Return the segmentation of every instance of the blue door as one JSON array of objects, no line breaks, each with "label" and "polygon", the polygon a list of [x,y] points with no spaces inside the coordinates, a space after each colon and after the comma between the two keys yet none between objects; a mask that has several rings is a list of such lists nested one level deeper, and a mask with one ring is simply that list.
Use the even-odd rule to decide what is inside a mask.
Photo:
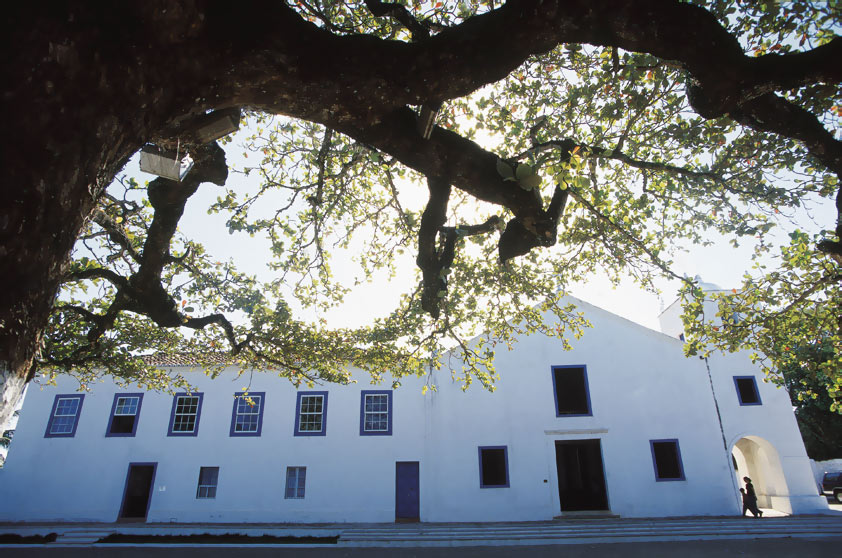
[{"label": "blue door", "polygon": [[419,462],[396,462],[396,513],[395,511],[396,522],[411,522],[420,520],[419,467]]}]

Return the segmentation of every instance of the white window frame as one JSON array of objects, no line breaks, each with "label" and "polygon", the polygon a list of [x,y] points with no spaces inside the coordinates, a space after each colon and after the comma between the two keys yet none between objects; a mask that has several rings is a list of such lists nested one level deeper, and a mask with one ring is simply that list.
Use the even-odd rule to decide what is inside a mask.
[{"label": "white window frame", "polygon": [[[193,394],[189,395],[183,394],[175,395],[172,425],[170,430],[170,434],[194,434],[197,430],[202,398],[199,394]],[[178,412],[179,404],[182,399],[196,399],[195,411],[191,412]],[[190,430],[178,428],[179,421],[179,417],[193,417],[193,426]]]},{"label": "white window frame", "polygon": [[[235,395],[235,398],[230,436],[259,436],[261,432],[264,400],[264,392],[245,395]],[[242,429],[238,430],[238,426],[243,426],[237,419],[244,416],[255,417],[253,428],[248,430]],[[253,405],[248,404],[249,399],[253,401]],[[240,411],[243,405],[243,412]]]},{"label": "white window frame", "polygon": [[[49,426],[47,432],[47,437],[70,437],[74,436],[80,413],[83,400],[83,395],[74,395],[62,396],[60,395],[56,397],[52,414],[49,421]],[[75,401],[75,407],[73,413],[60,412],[63,401]],[[56,421],[57,418],[64,418],[69,416],[73,419],[68,423],[61,421]],[[62,427],[59,429],[55,428],[58,426]]]},{"label": "white window frame", "polygon": [[[219,473],[219,467],[207,466],[209,467],[200,467],[199,477],[197,487],[196,499],[215,499],[217,492]],[[202,483],[202,475],[206,470],[215,472],[212,485],[207,478],[205,484]]]},{"label": "white window frame", "polygon": [[[360,435],[392,435],[392,392],[383,390],[376,391],[363,391],[361,400]],[[385,410],[368,410],[368,405],[369,397],[374,401],[385,401]],[[372,428],[368,426],[375,423],[382,424],[382,428]],[[369,417],[378,419],[369,422]]]},{"label": "white window frame", "polygon": [[[327,400],[328,391],[320,392],[299,392],[297,397],[295,427],[294,436],[326,436]],[[310,405],[306,402],[312,399],[316,399],[320,400],[320,411],[316,411],[304,410]],[[312,424],[305,420],[305,417],[316,417],[320,417],[318,422],[321,427],[317,430],[312,428]]]},{"label": "white window frame", "polygon": [[[115,394],[114,401],[106,433],[106,437],[131,437],[135,435],[140,411],[142,407],[142,403],[143,395],[138,393],[127,393],[123,394]],[[112,432],[115,417],[128,417],[126,416],[134,417],[131,432]],[[134,403],[126,404],[129,400],[134,400]],[[127,407],[133,411],[128,413]]]}]

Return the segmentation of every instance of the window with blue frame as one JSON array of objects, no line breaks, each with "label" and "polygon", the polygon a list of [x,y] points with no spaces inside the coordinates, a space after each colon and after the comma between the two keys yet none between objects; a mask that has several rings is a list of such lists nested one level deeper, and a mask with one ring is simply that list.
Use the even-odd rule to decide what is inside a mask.
[{"label": "window with blue frame", "polygon": [[480,488],[502,488],[509,487],[509,478],[507,458],[507,446],[482,446],[478,448],[479,458],[480,482]]},{"label": "window with blue frame", "polygon": [[656,481],[681,481],[685,479],[678,441],[677,439],[663,439],[659,440],[650,440],[650,445],[655,473]]},{"label": "window with blue frame", "polygon": [[84,398],[84,394],[58,394],[55,398],[44,437],[73,437],[75,434]]},{"label": "window with blue frame", "polygon": [[361,392],[360,431],[360,435],[392,435],[392,392],[385,390],[369,390]]},{"label": "window with blue frame", "polygon": [[552,372],[553,388],[554,392],[556,416],[591,416],[592,412],[589,394],[586,366],[582,365],[574,365],[572,366],[552,366]]},{"label": "window with blue frame", "polygon": [[303,499],[305,495],[306,467],[295,466],[297,467],[287,467],[285,494],[285,499]]},{"label": "window with blue frame", "polygon": [[230,436],[260,436],[262,428],[262,424],[265,396],[265,392],[247,393],[235,393],[234,405],[233,406]]},{"label": "window with blue frame", "polygon": [[326,433],[327,393],[325,390],[320,392],[298,392],[297,398],[294,436],[324,436]]},{"label": "window with blue frame", "polygon": [[106,433],[106,437],[130,437],[135,436],[143,397],[143,393],[127,393],[125,394],[115,394],[108,425]]},{"label": "window with blue frame", "polygon": [[734,380],[737,394],[740,405],[760,405],[762,404],[758,390],[755,376],[735,376]]},{"label": "window with blue frame", "polygon": [[179,393],[174,396],[168,431],[168,436],[197,436],[201,411],[203,397],[203,393]]}]

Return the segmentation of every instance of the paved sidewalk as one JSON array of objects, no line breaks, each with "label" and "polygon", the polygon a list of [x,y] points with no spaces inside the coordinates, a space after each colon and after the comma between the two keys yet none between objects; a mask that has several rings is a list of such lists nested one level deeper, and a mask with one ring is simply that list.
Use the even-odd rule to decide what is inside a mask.
[{"label": "paved sidewalk", "polygon": [[[479,523],[361,524],[186,524],[68,523],[44,524],[0,523],[0,534],[38,535],[57,534],[57,539],[42,547],[63,547],[164,546],[211,546],[256,547],[275,546],[351,548],[358,547],[421,547],[558,545],[645,542],[790,538],[821,539],[832,538],[842,540],[842,514],[767,518],[713,517],[640,519],[568,519],[538,522]],[[171,537],[206,534],[211,536],[234,535],[253,537],[318,537],[303,544],[293,541],[264,543],[254,539],[216,545],[212,538],[196,541],[177,540]],[[161,537],[160,542],[131,542],[109,543],[97,542],[112,534],[154,536]],[[32,543],[21,545],[0,545],[0,549],[7,547],[33,547]]]}]

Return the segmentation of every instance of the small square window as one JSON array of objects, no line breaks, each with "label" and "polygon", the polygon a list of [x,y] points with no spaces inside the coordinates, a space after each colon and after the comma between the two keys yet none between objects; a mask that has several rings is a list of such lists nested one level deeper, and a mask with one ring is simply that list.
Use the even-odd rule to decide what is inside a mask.
[{"label": "small square window", "polygon": [[360,430],[360,435],[392,435],[392,392],[384,390],[378,391],[361,391]]},{"label": "small square window", "polygon": [[734,380],[740,405],[760,405],[762,404],[757,387],[755,376],[735,376]]},{"label": "small square window", "polygon": [[658,481],[672,481],[685,480],[678,442],[678,439],[667,439],[663,440],[651,440],[650,443],[654,466],[656,479]]},{"label": "small square window", "polygon": [[479,447],[480,488],[498,488],[509,487],[509,480],[507,460],[507,446],[490,446],[486,447]]},{"label": "small square window", "polygon": [[174,396],[171,415],[168,432],[168,436],[197,436],[201,411],[203,397],[203,393],[179,393]]},{"label": "small square window", "polygon": [[135,436],[143,397],[143,393],[129,393],[125,394],[115,394],[106,434],[106,437],[130,437]]},{"label": "small square window", "polygon": [[199,499],[213,499],[216,497],[218,481],[219,467],[201,467],[198,482],[196,498]]},{"label": "small square window", "polygon": [[285,499],[303,499],[305,495],[306,467],[296,466],[298,467],[287,467],[285,494]]},{"label": "small square window", "polygon": [[326,433],[327,392],[299,392],[297,398],[295,427],[294,436],[324,436]]},{"label": "small square window", "polygon": [[586,368],[583,364],[574,366],[556,366],[552,368],[555,399],[556,416],[592,416],[590,402]]},{"label": "small square window", "polygon": [[230,436],[260,436],[262,428],[262,422],[265,396],[265,392],[247,393],[234,393],[234,400]]},{"label": "small square window", "polygon": [[75,434],[84,398],[84,394],[76,394],[72,395],[56,395],[44,437],[73,437]]}]

